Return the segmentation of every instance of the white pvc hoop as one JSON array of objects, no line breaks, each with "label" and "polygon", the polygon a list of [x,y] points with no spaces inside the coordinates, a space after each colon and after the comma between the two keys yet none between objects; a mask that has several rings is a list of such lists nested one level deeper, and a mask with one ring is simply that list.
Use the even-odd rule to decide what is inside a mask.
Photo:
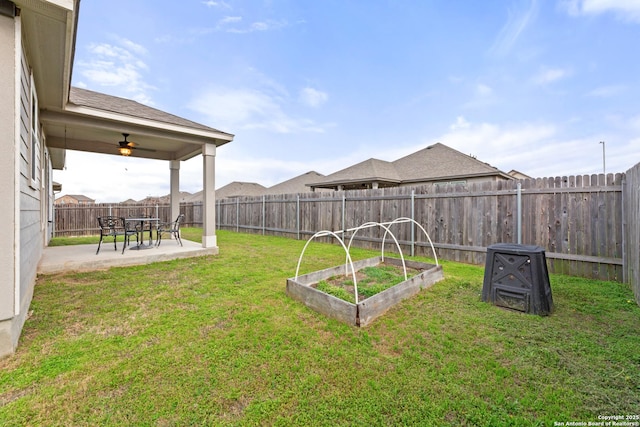
[{"label": "white pvc hoop", "polygon": [[317,237],[321,237],[331,235],[337,239],[340,243],[344,249],[346,253],[347,261],[351,267],[353,282],[354,282],[355,296],[355,303],[358,304],[357,289],[357,283],[355,271],[352,260],[350,256],[348,248],[345,245],[342,239],[335,233],[327,230],[323,230],[316,233],[307,241],[300,255],[297,267],[296,269],[295,280],[297,280],[302,257],[308,246],[311,241]]},{"label": "white pvc hoop", "polygon": [[403,253],[399,243],[395,236],[390,230],[389,226],[399,223],[412,222],[418,226],[424,233],[431,247],[434,257],[436,265],[438,265],[437,256],[432,242],[426,230],[417,222],[411,218],[401,217],[392,221],[383,223],[377,222],[367,222],[355,228],[339,231],[337,232],[342,234],[348,231],[354,231],[350,238],[348,247],[335,231],[323,230],[315,233],[312,237],[308,239],[300,255],[296,270],[295,279],[297,281],[302,258],[310,242],[317,237],[332,236],[338,240],[345,251],[346,255],[345,268],[345,276],[347,275],[349,266],[351,267],[351,272],[354,285],[355,303],[358,304],[358,295],[356,274],[350,253],[350,247],[356,234],[362,229],[378,226],[385,229],[385,233],[382,240],[381,257],[382,262],[384,262],[384,247],[387,234],[391,235],[395,243],[402,262],[405,280],[407,280],[407,274],[406,265]]},{"label": "white pvc hoop", "polygon": [[[414,220],[410,218],[406,217],[399,217],[392,221],[387,223],[389,226],[399,223],[413,222],[416,225],[423,231],[431,247],[435,262],[436,266],[439,265],[436,252],[433,244],[428,234],[421,224]],[[386,236],[386,231],[382,242],[382,251],[384,254],[384,247]]]},{"label": "white pvc hoop", "polygon": [[[360,230],[366,228],[370,228],[377,225],[385,229],[385,238],[387,233],[391,235],[395,242],[402,261],[403,270],[405,280],[407,280],[407,274],[405,262],[402,250],[394,234],[386,226],[381,223],[375,222],[367,222],[358,227],[348,230],[354,232],[351,236],[349,241],[348,250],[350,250],[350,247],[355,236]],[[382,262],[384,262],[384,238],[382,247],[381,258]]]}]

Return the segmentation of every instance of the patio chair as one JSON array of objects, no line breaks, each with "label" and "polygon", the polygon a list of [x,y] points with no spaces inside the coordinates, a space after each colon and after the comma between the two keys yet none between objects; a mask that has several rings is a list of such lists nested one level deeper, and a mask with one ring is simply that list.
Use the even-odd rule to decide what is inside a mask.
[{"label": "patio chair", "polygon": [[136,226],[136,224],[131,221],[127,221],[124,217],[119,218],[121,224],[116,229],[116,234],[124,236],[123,248],[122,252],[124,255],[125,248],[130,245],[130,239],[133,234],[136,238],[136,244],[139,244],[142,239],[143,241],[143,236],[141,236],[141,240],[138,239],[138,229]]},{"label": "patio chair", "polygon": [[116,233],[117,221],[118,221],[117,217],[109,216],[103,217],[96,217],[99,224],[100,232],[100,238],[98,248],[96,252],[96,256],[99,253],[104,236],[105,237],[113,237],[114,246],[114,250],[117,250],[116,239],[117,234]]},{"label": "patio chair", "polygon": [[164,233],[168,233],[176,239],[181,246],[183,246],[180,235],[180,227],[181,223],[184,219],[185,215],[181,213],[174,222],[164,223],[159,223],[157,229],[157,246],[159,246],[161,242],[162,234]]}]

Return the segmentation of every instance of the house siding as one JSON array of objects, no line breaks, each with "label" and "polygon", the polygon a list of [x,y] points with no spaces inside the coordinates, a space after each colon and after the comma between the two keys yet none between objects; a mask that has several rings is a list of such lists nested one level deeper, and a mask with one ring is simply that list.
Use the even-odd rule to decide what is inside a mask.
[{"label": "house siding", "polygon": [[[41,144],[42,138],[39,134],[40,124],[36,123],[32,131],[32,101],[35,90],[32,86],[32,80],[28,61],[23,51],[21,64],[20,93],[21,98],[20,119],[20,144],[21,150],[20,173],[19,177],[20,181],[20,230],[19,234],[20,266],[20,303],[17,321],[21,328],[24,321],[24,315],[28,310],[32,297],[37,271],[37,262],[41,258],[43,250],[43,238],[41,200],[43,193],[41,183],[42,169]],[[35,135],[36,142],[32,148],[32,139]]]},{"label": "house siding", "polygon": [[[0,129],[2,137],[2,150],[14,154],[1,158],[0,179],[6,184],[1,191],[4,208],[0,210],[0,220],[5,224],[14,224],[18,231],[4,239],[0,239],[0,269],[4,272],[0,282],[0,357],[12,353],[17,344],[33,294],[36,277],[38,260],[42,257],[45,239],[45,230],[42,207],[46,206],[48,190],[43,187],[43,171],[48,171],[41,164],[44,160],[42,145],[43,138],[38,134],[32,135],[32,97],[33,91],[28,59],[22,48],[20,17],[0,17],[0,75],[11,76],[0,88]],[[40,125],[36,122],[35,131],[39,132]]]},{"label": "house siding", "polygon": [[13,320],[15,312],[16,276],[14,235],[11,231],[11,224],[16,224],[16,171],[15,167],[18,159],[17,147],[15,143],[16,127],[16,63],[15,42],[16,24],[13,18],[0,15],[0,75],[7,84],[0,85],[0,149],[7,155],[0,156],[0,180],[3,184],[0,188],[0,194],[4,204],[0,210],[0,223],[5,224],[9,235],[4,238],[0,239],[0,269],[2,273],[0,280],[0,357],[12,352],[16,342],[14,324]]}]

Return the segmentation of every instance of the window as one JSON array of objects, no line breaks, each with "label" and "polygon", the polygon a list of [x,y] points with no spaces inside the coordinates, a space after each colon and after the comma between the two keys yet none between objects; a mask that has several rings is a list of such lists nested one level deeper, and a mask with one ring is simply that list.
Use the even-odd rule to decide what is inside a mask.
[{"label": "window", "polygon": [[38,170],[39,150],[40,146],[39,139],[39,116],[38,101],[36,92],[34,79],[32,73],[31,78],[31,109],[30,113],[31,117],[30,123],[29,160],[30,163],[29,168],[29,181],[32,188],[37,189],[38,175]]}]

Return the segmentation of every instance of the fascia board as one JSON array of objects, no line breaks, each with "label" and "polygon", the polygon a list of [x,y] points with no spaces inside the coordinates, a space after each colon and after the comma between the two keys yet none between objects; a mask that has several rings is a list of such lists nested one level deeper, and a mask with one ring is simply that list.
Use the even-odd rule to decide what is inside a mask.
[{"label": "fascia board", "polygon": [[[221,132],[214,132],[198,129],[162,122],[146,119],[85,107],[67,104],[64,112],[71,113],[80,117],[81,121],[85,121],[90,118],[134,125],[146,128],[152,128],[164,131],[195,136],[200,138],[222,140],[229,142],[233,140],[233,135]],[[61,120],[70,120],[69,114],[60,113],[64,116]],[[52,112],[48,114],[56,114]]]}]

